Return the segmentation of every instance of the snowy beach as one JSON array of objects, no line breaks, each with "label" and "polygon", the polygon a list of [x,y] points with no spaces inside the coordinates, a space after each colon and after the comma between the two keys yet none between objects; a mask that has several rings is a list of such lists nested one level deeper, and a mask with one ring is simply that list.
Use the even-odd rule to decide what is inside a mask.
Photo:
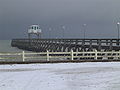
[{"label": "snowy beach", "polygon": [[70,63],[52,64],[34,64],[16,65],[18,64],[12,65],[0,65],[0,90],[119,90],[120,88],[120,63],[116,62],[106,62],[102,63],[98,62],[99,63]]}]

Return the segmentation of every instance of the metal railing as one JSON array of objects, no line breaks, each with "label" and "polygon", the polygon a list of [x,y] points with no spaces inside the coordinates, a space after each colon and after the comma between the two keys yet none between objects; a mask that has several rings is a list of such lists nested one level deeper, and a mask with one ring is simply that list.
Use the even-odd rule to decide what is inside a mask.
[{"label": "metal railing", "polygon": [[60,61],[71,60],[87,60],[85,61],[90,60],[118,60],[119,62],[120,58],[120,51],[98,51],[96,50],[88,52],[73,52],[73,50],[70,51],[72,52],[48,52],[50,51],[44,52],[27,52],[23,51],[18,53],[0,53],[0,62],[4,61],[5,62],[11,62],[13,61],[15,62],[19,61],[24,62],[28,61],[27,62],[31,61],[35,62],[33,61],[57,61],[58,59],[58,61],[62,60]]}]

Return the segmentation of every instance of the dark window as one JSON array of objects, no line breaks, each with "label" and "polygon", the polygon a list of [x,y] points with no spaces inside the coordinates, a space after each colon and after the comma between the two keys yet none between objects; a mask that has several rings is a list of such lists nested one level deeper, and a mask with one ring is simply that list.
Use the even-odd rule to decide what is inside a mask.
[{"label": "dark window", "polygon": [[36,31],[36,26],[35,29]]}]

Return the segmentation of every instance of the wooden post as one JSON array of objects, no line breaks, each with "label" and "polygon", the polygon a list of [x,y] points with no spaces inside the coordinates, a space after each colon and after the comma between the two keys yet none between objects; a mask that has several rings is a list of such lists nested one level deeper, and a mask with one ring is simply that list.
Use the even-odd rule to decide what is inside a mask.
[{"label": "wooden post", "polygon": [[95,60],[97,60],[97,50],[95,49],[94,53],[95,51]]},{"label": "wooden post", "polygon": [[22,55],[22,59],[24,63],[25,60],[25,52],[23,50]]},{"label": "wooden post", "polygon": [[120,49],[118,55],[118,61],[120,58]]},{"label": "wooden post", "polygon": [[49,61],[49,51],[47,49],[47,61]]},{"label": "wooden post", "polygon": [[74,60],[74,57],[73,50],[71,50],[71,60]]},{"label": "wooden post", "polygon": [[119,60],[119,58],[120,50],[118,51],[116,52],[118,52],[117,55],[117,60]]}]

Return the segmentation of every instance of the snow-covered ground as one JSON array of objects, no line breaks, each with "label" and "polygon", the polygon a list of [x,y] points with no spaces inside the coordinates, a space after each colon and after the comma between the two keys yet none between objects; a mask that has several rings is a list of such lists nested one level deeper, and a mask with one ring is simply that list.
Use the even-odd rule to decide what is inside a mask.
[{"label": "snow-covered ground", "polygon": [[120,63],[116,62],[105,62],[101,63],[69,63],[51,64],[34,64],[16,65],[0,65],[0,90],[120,90]]}]

